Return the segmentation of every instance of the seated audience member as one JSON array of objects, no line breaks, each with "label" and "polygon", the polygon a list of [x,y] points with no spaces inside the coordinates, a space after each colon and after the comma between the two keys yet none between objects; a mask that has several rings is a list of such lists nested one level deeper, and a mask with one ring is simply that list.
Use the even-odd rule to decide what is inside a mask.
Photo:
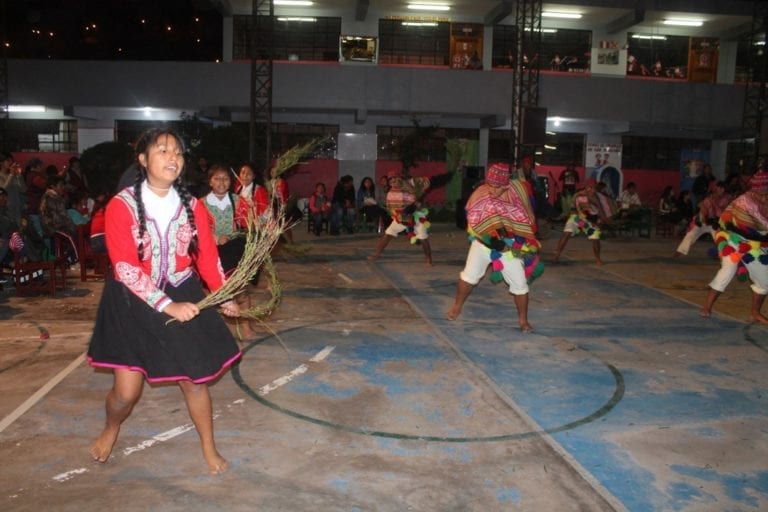
[{"label": "seated audience member", "polygon": [[373,228],[378,225],[381,212],[376,199],[376,189],[373,180],[369,177],[365,177],[361,183],[357,193],[357,206],[359,211],[363,213],[364,217],[369,228]]},{"label": "seated audience member", "polygon": [[9,254],[11,237],[18,229],[18,227],[13,219],[8,206],[8,193],[4,188],[0,188],[0,283],[8,282],[2,274],[2,268],[4,261]]},{"label": "seated audience member", "polygon": [[676,215],[677,207],[677,199],[673,187],[668,185],[664,189],[660,197],[658,205],[659,222],[673,223],[677,222],[672,217]]},{"label": "seated audience member", "polygon": [[354,228],[356,217],[356,196],[354,188],[354,178],[350,175],[344,175],[335,186],[332,198],[331,226],[330,231],[332,235],[338,235],[343,227],[350,234],[354,232]]},{"label": "seated audience member", "polygon": [[326,194],[326,188],[324,183],[317,183],[314,192],[309,198],[308,204],[309,214],[315,235],[319,237],[323,221],[328,221],[329,219],[331,208],[331,204]]},{"label": "seated audience member", "polygon": [[638,215],[638,210],[642,207],[642,203],[634,182],[629,182],[624,190],[620,195],[618,203],[620,209],[619,214],[620,218],[629,219],[636,218]]},{"label": "seated audience member", "polygon": [[86,225],[90,222],[90,218],[88,206],[88,199],[87,197],[76,192],[70,195],[67,209],[67,213],[74,224],[78,226]]},{"label": "seated audience member", "polygon": [[80,159],[74,156],[69,159],[64,176],[68,193],[87,197],[89,194],[89,189],[86,177],[82,171]]},{"label": "seated audience member", "polygon": [[28,215],[22,215],[19,225],[19,234],[21,238],[23,247],[19,252],[23,261],[30,261],[34,262],[41,261],[46,257],[47,248],[44,239],[38,230],[30,220]]},{"label": "seated audience member", "polygon": [[52,176],[49,180],[47,189],[40,203],[40,218],[44,236],[51,237],[57,234],[66,238],[67,243],[63,246],[64,256],[69,264],[78,262],[77,247],[77,228],[67,213],[65,196],[66,192],[64,178],[60,176]]},{"label": "seated audience member", "polygon": [[106,254],[105,231],[105,205],[97,209],[94,209],[91,218],[89,238],[92,252],[96,254]]}]

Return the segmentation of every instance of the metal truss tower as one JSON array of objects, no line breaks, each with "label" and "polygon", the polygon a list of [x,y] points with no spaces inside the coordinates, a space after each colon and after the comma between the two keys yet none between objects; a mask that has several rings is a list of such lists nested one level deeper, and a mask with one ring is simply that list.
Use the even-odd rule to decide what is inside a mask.
[{"label": "metal truss tower", "polygon": [[7,27],[6,4],[5,0],[0,0],[0,31],[0,44],[2,48],[0,51],[0,149],[9,151],[13,148],[8,147],[8,121],[10,114],[8,111],[9,101],[8,78],[8,67],[6,42],[7,38]]},{"label": "metal truss tower", "polygon": [[274,44],[273,34],[274,30],[274,5],[272,0],[253,0],[250,33],[251,83],[250,99],[249,150],[250,159],[257,164],[262,163],[265,170],[271,167],[272,99]]},{"label": "metal truss tower", "polygon": [[748,77],[745,93],[742,127],[745,139],[754,137],[754,152],[750,155],[744,155],[752,162],[756,162],[758,156],[768,154],[768,148],[768,91],[766,91],[768,75],[768,48],[756,43],[766,40],[766,30],[768,30],[768,2],[755,0],[752,24],[752,29],[748,36],[748,64],[752,69],[752,76]]},{"label": "metal truss tower", "polygon": [[516,3],[515,22],[517,28],[516,55],[513,77],[510,146],[511,167],[520,156],[523,145],[525,108],[538,106],[539,96],[539,82],[541,38],[542,0],[520,0]]}]

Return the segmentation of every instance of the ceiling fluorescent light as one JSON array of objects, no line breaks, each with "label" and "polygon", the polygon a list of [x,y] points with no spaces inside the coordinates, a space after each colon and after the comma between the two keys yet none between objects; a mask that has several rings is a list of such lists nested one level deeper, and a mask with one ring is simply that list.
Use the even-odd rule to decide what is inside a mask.
[{"label": "ceiling fluorescent light", "polygon": [[559,18],[568,19],[578,19],[582,18],[582,14],[575,12],[561,12],[545,11],[541,13],[543,17]]},{"label": "ceiling fluorescent light", "polygon": [[633,33],[632,38],[637,39],[643,39],[662,40],[666,40],[667,38],[666,36],[660,35],[650,35],[638,34],[634,34]]},{"label": "ceiling fluorescent light", "polygon": [[438,22],[421,22],[405,21],[401,23],[404,26],[417,26],[421,27],[426,26],[434,27],[438,26]]},{"label": "ceiling fluorescent light", "polygon": [[664,19],[663,24],[667,25],[682,26],[695,27],[699,27],[703,25],[703,20],[693,19],[676,19],[673,18],[669,19]]},{"label": "ceiling fluorescent light", "polygon": [[278,17],[277,20],[280,21],[286,21],[307,22],[316,22],[317,20],[316,18],[306,17]]},{"label": "ceiling fluorescent light", "polygon": [[[548,33],[557,33],[557,29],[551,28],[540,28],[542,29],[538,29],[534,30],[537,32]],[[527,31],[531,31],[532,30],[528,27],[527,27],[523,30]]]},{"label": "ceiling fluorescent light", "polygon": [[[46,107],[39,105],[9,105],[7,108],[7,112],[14,112],[41,113],[46,111]],[[4,106],[3,110],[6,110]]]},{"label": "ceiling fluorescent light", "polygon": [[312,6],[314,2],[307,0],[273,0],[274,5],[287,6]]},{"label": "ceiling fluorescent light", "polygon": [[408,9],[414,10],[435,11],[448,11],[450,8],[450,6],[445,4],[429,4],[415,3],[411,3],[407,5]]}]

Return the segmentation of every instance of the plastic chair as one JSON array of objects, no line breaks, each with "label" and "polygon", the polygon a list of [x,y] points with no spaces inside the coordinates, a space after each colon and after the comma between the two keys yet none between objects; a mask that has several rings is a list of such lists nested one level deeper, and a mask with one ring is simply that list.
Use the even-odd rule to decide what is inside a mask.
[{"label": "plastic chair", "polygon": [[[79,258],[80,280],[85,283],[89,277],[96,279],[103,279],[110,268],[110,261],[107,254],[98,254],[93,252],[91,248],[89,232],[88,226],[78,226],[78,248]],[[90,274],[87,272],[90,268],[94,272]]]},{"label": "plastic chair", "polygon": [[16,292],[16,296],[26,296],[40,293],[49,294],[54,297],[57,289],[64,290],[66,286],[66,278],[67,266],[65,260],[58,258],[49,260],[34,262],[22,260],[18,252],[14,252],[14,263],[12,273]]}]

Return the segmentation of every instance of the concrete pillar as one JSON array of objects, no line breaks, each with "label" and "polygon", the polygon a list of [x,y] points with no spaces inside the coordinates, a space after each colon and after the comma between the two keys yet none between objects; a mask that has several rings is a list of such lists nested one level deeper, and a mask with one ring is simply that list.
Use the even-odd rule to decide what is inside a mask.
[{"label": "concrete pillar", "polygon": [[232,62],[233,58],[233,16],[224,16],[222,22],[222,58],[223,62]]},{"label": "concrete pillar", "polygon": [[735,81],[737,49],[738,43],[735,41],[721,41],[719,47],[718,58],[717,83],[733,84]]},{"label": "concrete pillar", "polygon": [[727,150],[728,140],[713,140],[711,143],[710,160],[710,164],[712,167],[714,175],[721,180],[725,178],[727,158]]},{"label": "concrete pillar", "polygon": [[480,128],[479,132],[478,153],[478,165],[486,168],[488,164],[489,141],[490,129],[488,128]]}]

